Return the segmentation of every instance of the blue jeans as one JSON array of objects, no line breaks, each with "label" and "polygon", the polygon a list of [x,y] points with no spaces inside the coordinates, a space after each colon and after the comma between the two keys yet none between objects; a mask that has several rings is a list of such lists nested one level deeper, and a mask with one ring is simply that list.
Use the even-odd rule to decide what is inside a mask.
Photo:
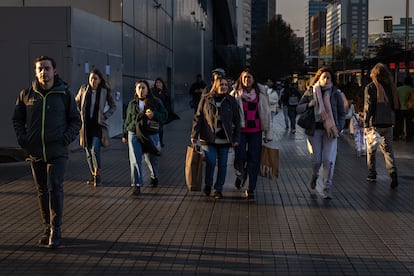
[{"label": "blue jeans", "polygon": [[[374,128],[381,136],[382,140],[379,145],[380,149],[383,154],[385,161],[385,165],[389,174],[397,171],[395,163],[395,160],[392,147],[393,131],[392,126],[387,128]],[[368,144],[367,149],[367,160],[368,172],[369,176],[377,176],[376,167],[376,149],[372,149]]]},{"label": "blue jeans", "polygon": [[212,187],[213,183],[214,172],[216,165],[216,160],[218,165],[217,176],[216,181],[214,187],[216,191],[221,193],[225,182],[228,158],[228,154],[230,146],[226,145],[209,144],[205,145],[201,145],[205,156],[206,165],[205,174],[205,183],[206,187]]},{"label": "blue jeans", "polygon": [[331,188],[335,165],[337,153],[337,138],[328,138],[325,129],[316,129],[314,135],[315,136],[308,136],[308,143],[310,143],[312,150],[311,156],[312,164],[312,173],[313,177],[318,176],[319,170],[322,164],[323,168],[323,177],[324,188]]},{"label": "blue jeans", "polygon": [[63,188],[64,176],[66,171],[67,159],[66,157],[60,157],[47,162],[31,160],[31,168],[34,181],[37,190],[38,202],[44,227],[59,231],[62,223],[64,194]]},{"label": "blue jeans", "polygon": [[262,133],[260,130],[259,132],[249,133],[240,133],[240,144],[235,149],[235,169],[241,173],[238,177],[244,182],[247,177],[249,177],[249,183],[248,190],[254,192],[256,188],[257,178],[259,173],[260,167],[261,150],[262,140]]},{"label": "blue jeans", "polygon": [[91,174],[94,175],[98,172],[101,166],[101,139],[97,137],[93,137],[92,140],[91,147],[85,147],[85,149],[87,161]]},{"label": "blue jeans", "polygon": [[[142,166],[142,158],[144,154],[144,160],[147,165],[150,172],[151,178],[156,178],[158,175],[158,158],[156,155],[145,153],[143,153],[141,143],[134,132],[128,131],[128,139],[129,157],[131,176],[131,186],[136,186],[134,185],[140,186],[143,184],[143,180],[142,175],[143,177]],[[158,134],[149,136],[155,143],[159,143],[159,139]]]}]

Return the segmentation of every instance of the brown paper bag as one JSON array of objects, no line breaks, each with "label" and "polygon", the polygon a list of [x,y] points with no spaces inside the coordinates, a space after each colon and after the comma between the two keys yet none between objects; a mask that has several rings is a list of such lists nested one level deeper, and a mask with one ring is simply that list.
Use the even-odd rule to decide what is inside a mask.
[{"label": "brown paper bag", "polygon": [[262,145],[261,153],[260,172],[260,176],[268,178],[272,180],[277,178],[278,177],[279,167],[279,150],[275,148],[271,148],[265,145]]},{"label": "brown paper bag", "polygon": [[201,191],[202,177],[203,159],[203,155],[200,149],[200,146],[196,145],[188,145],[187,148],[185,164],[185,174],[186,184],[190,192],[191,191]]}]

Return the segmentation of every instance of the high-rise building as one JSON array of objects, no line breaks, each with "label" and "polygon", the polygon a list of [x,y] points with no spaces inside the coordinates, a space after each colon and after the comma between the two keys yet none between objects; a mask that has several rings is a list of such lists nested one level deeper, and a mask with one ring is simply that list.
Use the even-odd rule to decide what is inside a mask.
[{"label": "high-rise building", "polygon": [[304,55],[307,56],[311,55],[311,32],[310,28],[311,24],[311,17],[315,15],[319,12],[326,12],[326,6],[333,0],[309,0],[306,6],[305,13],[306,18],[305,19],[305,27],[304,48]]},{"label": "high-rise building", "polygon": [[251,15],[251,0],[237,0],[236,5],[237,10],[236,14],[237,18],[236,22],[237,30],[237,46],[246,48],[246,60],[249,60],[251,57],[251,22],[252,24]]},{"label": "high-rise building", "polygon": [[270,20],[276,16],[276,0],[251,0],[251,33],[252,43],[254,44],[255,39],[257,35],[261,30]]},{"label": "high-rise building", "polygon": [[392,33],[396,35],[399,38],[398,41],[401,45],[405,45],[405,39],[408,38],[408,50],[413,48],[414,40],[414,27],[413,23],[412,18],[408,18],[408,32],[406,35],[406,18],[404,17],[405,18],[400,18],[400,23],[398,24],[393,24],[392,27]]},{"label": "high-rise building", "polygon": [[310,55],[313,56],[319,56],[319,52],[321,47],[326,45],[326,12],[319,11],[316,15],[315,15],[311,17],[310,32]]},{"label": "high-rise building", "polygon": [[336,0],[327,5],[326,26],[326,45],[340,45],[351,49],[351,50],[355,56],[361,56],[368,50],[368,0]]}]

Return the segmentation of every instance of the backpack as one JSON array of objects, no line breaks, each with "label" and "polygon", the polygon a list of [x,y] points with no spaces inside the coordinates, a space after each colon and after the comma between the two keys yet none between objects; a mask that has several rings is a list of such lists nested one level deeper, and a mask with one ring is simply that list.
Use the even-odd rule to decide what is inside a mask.
[{"label": "backpack", "polygon": [[288,105],[293,106],[298,105],[299,101],[299,99],[297,95],[293,94],[291,94],[290,96],[289,94],[288,101]]}]

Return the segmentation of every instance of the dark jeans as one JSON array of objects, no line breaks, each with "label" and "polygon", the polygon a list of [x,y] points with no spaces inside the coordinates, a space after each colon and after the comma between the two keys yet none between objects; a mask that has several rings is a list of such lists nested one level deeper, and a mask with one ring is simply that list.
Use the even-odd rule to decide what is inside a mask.
[{"label": "dark jeans", "polygon": [[296,127],[296,119],[297,115],[296,106],[288,106],[288,115],[290,122],[290,126],[293,131]]},{"label": "dark jeans", "polygon": [[238,177],[242,180],[242,184],[248,175],[249,178],[249,183],[248,190],[255,191],[256,187],[257,179],[259,173],[260,167],[261,150],[262,140],[262,133],[260,130],[259,132],[249,133],[241,133],[240,138],[240,144],[235,149],[235,168],[240,174]]},{"label": "dark jeans", "polygon": [[407,139],[412,137],[411,123],[412,118],[408,110],[398,110],[396,113],[396,126],[394,136],[396,138],[404,138],[404,135]]},{"label": "dark jeans", "polygon": [[31,163],[32,174],[37,190],[38,198],[38,202],[44,226],[50,228],[59,230],[62,223],[64,196],[63,185],[67,162],[67,157],[61,157],[47,162],[32,160]]}]

